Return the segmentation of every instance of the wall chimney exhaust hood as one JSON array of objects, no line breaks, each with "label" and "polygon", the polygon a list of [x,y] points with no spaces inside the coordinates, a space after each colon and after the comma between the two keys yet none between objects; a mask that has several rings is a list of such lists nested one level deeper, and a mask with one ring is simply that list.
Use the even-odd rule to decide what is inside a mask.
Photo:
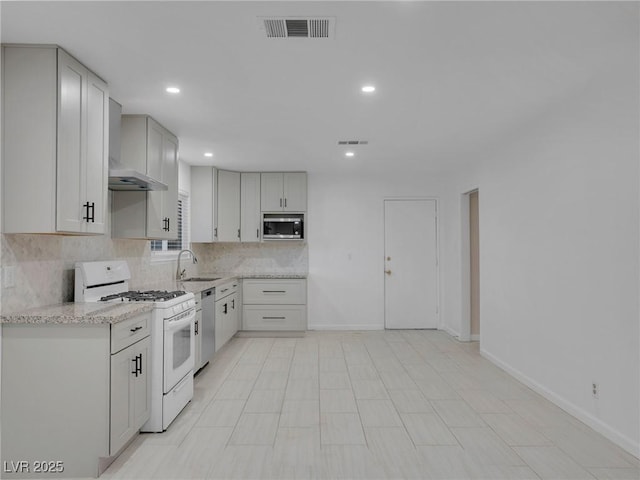
[{"label": "wall chimney exhaust hood", "polygon": [[109,176],[108,187],[110,190],[141,191],[147,191],[152,190],[157,191],[168,190],[168,185],[158,181],[144,174],[124,165],[120,162],[121,146],[121,112],[122,108],[120,104],[114,100],[110,98],[109,107]]},{"label": "wall chimney exhaust hood", "polygon": [[128,191],[157,191],[168,190],[168,185],[158,181],[140,172],[128,168],[110,159],[108,188],[111,190]]}]

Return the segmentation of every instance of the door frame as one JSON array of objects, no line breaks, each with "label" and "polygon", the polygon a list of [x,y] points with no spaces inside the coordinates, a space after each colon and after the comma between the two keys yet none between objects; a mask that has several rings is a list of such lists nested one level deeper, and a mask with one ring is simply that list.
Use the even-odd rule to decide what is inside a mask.
[{"label": "door frame", "polygon": [[382,224],[383,228],[382,243],[382,249],[380,271],[382,272],[383,286],[383,326],[386,331],[387,327],[387,319],[385,314],[386,310],[386,279],[384,275],[385,265],[384,267],[386,249],[385,238],[386,219],[385,218],[385,201],[404,201],[427,200],[433,200],[435,203],[436,227],[436,300],[437,308],[436,313],[437,329],[442,330],[442,311],[441,290],[440,267],[440,198],[436,196],[401,196],[395,197],[389,196],[383,198],[382,205]]},{"label": "door frame", "polygon": [[470,193],[479,192],[479,188],[475,186],[470,188],[465,189],[460,196],[460,228],[461,235],[460,239],[461,251],[460,261],[461,271],[461,294],[460,317],[460,327],[459,340],[466,342],[472,341],[471,332],[471,278],[470,272],[471,268],[470,239],[470,227],[469,223],[470,207]]}]

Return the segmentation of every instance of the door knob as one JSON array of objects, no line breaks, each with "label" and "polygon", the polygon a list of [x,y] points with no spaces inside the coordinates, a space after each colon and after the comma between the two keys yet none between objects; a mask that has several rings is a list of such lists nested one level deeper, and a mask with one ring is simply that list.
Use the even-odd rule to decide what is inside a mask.
[{"label": "door knob", "polygon": [[391,275],[391,270],[385,270],[385,272],[387,275]]}]

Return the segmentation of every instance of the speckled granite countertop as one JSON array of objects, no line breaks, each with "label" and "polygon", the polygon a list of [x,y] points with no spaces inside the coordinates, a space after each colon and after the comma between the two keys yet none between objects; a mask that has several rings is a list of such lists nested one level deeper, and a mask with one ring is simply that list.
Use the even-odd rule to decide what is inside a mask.
[{"label": "speckled granite countertop", "polygon": [[149,304],[128,302],[115,304],[93,303],[75,303],[71,302],[34,308],[0,316],[0,323],[5,324],[75,324],[80,325],[115,324],[140,314],[151,311],[153,306]]},{"label": "speckled granite countertop", "polygon": [[199,274],[194,278],[217,278],[217,280],[197,281],[183,281],[175,283],[175,289],[182,290],[189,292],[198,293],[223,284],[234,279],[307,279],[307,274],[298,273],[288,274],[290,273],[274,274],[242,274],[220,273],[214,273],[210,274]]}]

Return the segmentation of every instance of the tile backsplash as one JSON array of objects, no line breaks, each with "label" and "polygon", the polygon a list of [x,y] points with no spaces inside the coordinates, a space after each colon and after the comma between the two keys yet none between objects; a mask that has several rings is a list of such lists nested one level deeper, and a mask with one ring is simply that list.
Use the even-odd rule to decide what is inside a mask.
[{"label": "tile backsplash", "polygon": [[77,261],[90,261],[120,259],[127,260],[132,276],[130,283],[131,288],[143,288],[148,284],[157,283],[159,279],[171,280],[175,272],[175,262],[155,263],[151,262],[150,242],[145,240],[112,239],[108,236],[68,236],[54,235],[6,234],[2,236],[1,264],[3,268],[13,266],[15,270],[15,287],[5,288],[3,283],[1,302],[3,314],[29,308],[69,301],[73,301],[74,289],[74,266]]},{"label": "tile backsplash", "polygon": [[281,242],[247,243],[192,243],[192,248],[198,259],[198,270],[202,273],[228,273],[240,275],[262,274],[266,273],[281,274],[306,274],[308,270],[308,248],[306,243],[289,241]]},{"label": "tile backsplash", "polygon": [[[128,261],[132,277],[129,284],[132,289],[162,288],[174,279],[176,264],[175,260],[167,262],[152,262],[149,241],[143,240],[113,239],[109,236],[68,236],[54,235],[4,234],[1,243],[1,267],[14,267],[14,287],[6,288],[3,283],[0,300],[3,314],[30,308],[63,302],[73,301],[74,289],[74,266],[77,261],[90,261],[120,259]],[[185,261],[189,275],[200,273],[265,274],[291,274],[308,273],[307,243],[283,242],[279,243],[223,244],[193,244],[192,248],[198,259],[197,266]]]}]

